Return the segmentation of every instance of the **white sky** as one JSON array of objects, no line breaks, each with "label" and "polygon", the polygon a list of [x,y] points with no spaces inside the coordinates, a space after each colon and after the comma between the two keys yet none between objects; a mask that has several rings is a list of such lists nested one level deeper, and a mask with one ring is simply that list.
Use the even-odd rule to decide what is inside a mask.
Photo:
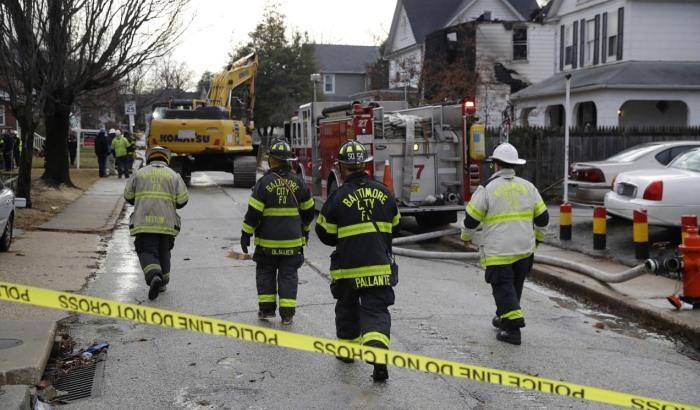
[{"label": "white sky", "polygon": [[[184,61],[194,72],[195,83],[204,71],[209,70],[213,72],[220,71],[227,61],[227,57],[234,45],[246,42],[249,33],[261,19],[267,0],[193,0],[186,15],[193,16],[193,20],[173,55],[178,61]],[[388,35],[395,6],[395,0],[278,0],[289,27],[299,31],[308,31],[311,41],[325,43],[363,45],[375,45]]]}]

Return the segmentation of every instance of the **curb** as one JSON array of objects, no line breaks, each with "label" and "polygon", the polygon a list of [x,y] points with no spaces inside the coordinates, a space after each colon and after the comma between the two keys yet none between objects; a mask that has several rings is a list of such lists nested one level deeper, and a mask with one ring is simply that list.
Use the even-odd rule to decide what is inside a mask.
[{"label": "curb", "polygon": [[[637,322],[645,326],[665,333],[684,338],[696,349],[700,348],[700,328],[689,324],[681,320],[673,312],[651,308],[646,304],[630,298],[609,288],[597,281],[586,276],[560,268],[546,266],[541,264],[534,264],[529,278],[538,283],[544,284],[590,303],[594,304],[617,315]],[[440,238],[440,242],[450,247],[465,251],[474,251],[474,249],[467,246],[456,236]],[[564,277],[561,272],[565,272],[576,277]]]}]

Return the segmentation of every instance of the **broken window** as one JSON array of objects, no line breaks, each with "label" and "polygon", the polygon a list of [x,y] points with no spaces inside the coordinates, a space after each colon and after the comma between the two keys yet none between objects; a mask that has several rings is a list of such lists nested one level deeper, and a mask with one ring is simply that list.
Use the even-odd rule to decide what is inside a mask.
[{"label": "broken window", "polygon": [[527,60],[527,27],[517,27],[513,29],[513,60]]}]

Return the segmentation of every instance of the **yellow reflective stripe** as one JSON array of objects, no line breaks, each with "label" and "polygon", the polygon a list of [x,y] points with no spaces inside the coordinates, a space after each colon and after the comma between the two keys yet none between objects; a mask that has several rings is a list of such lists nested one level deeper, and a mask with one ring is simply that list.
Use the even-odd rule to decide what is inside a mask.
[{"label": "yellow reflective stripe", "polygon": [[392,226],[397,226],[400,222],[401,216],[400,212],[397,211],[397,213],[394,217],[392,221]]},{"label": "yellow reflective stripe", "polygon": [[389,347],[390,343],[390,338],[382,333],[378,332],[369,332],[362,335],[362,343],[363,345],[370,341],[377,341],[381,342],[384,346]]},{"label": "yellow reflective stripe", "polygon": [[314,200],[315,199],[311,198],[306,201],[302,202],[299,207],[300,207],[301,210],[307,210],[313,207],[314,205]]},{"label": "yellow reflective stripe", "polygon": [[135,196],[134,192],[127,188],[125,188],[123,195],[125,199],[130,200],[132,200],[136,197]]},{"label": "yellow reflective stripe", "polygon": [[175,195],[166,192],[148,191],[143,192],[138,192],[134,195],[136,199],[155,199],[173,201],[175,200]]},{"label": "yellow reflective stripe", "polygon": [[502,213],[497,214],[489,215],[482,221],[486,225],[506,222],[519,221],[532,221],[533,217],[533,213],[530,211],[526,211],[522,212]]},{"label": "yellow reflective stripe", "polygon": [[382,275],[387,275],[391,274],[391,268],[389,264],[383,265],[377,265],[354,268],[345,269],[341,269],[331,270],[330,273],[333,279],[344,279],[364,277]]},{"label": "yellow reflective stripe", "polygon": [[485,216],[485,212],[478,210],[471,202],[467,204],[466,208],[466,212],[474,219],[480,222],[483,221],[483,220]]},{"label": "yellow reflective stripe", "polygon": [[275,303],[276,301],[276,295],[274,294],[262,294],[258,295],[258,302],[261,303]]},{"label": "yellow reflective stripe", "polygon": [[161,271],[162,269],[160,265],[158,264],[148,264],[143,268],[143,272],[147,274],[148,273],[154,270],[156,270]]},{"label": "yellow reflective stripe", "polygon": [[522,259],[529,257],[533,253],[526,253],[528,254],[515,255],[493,256],[485,257],[480,260],[481,265],[485,267],[487,266],[506,265],[514,263]]},{"label": "yellow reflective stripe", "polygon": [[176,196],[176,200],[177,202],[181,202],[188,199],[188,192],[186,191],[181,193]]},{"label": "yellow reflective stripe", "polygon": [[546,204],[542,201],[541,200],[535,205],[534,210],[534,216],[536,217],[543,213],[543,212],[547,210]]},{"label": "yellow reflective stripe", "polygon": [[263,212],[263,216],[299,216],[299,211],[295,208],[265,208]]},{"label": "yellow reflective stripe", "polygon": [[544,232],[537,229],[535,229],[535,237],[537,241],[543,242],[546,238],[546,237]]},{"label": "yellow reflective stripe", "polygon": [[355,344],[361,344],[362,340],[362,336],[352,339],[345,339],[339,338],[336,340],[343,342]]},{"label": "yellow reflective stripe", "polygon": [[[362,234],[371,233],[376,233],[377,230],[372,222],[366,222],[368,223],[363,223],[346,226],[338,228],[338,239]],[[392,224],[387,222],[376,222],[377,226],[380,232],[387,233],[392,233]]]},{"label": "yellow reflective stripe", "polygon": [[305,232],[309,232],[311,228],[311,224],[310,224],[303,226],[304,233]]},{"label": "yellow reflective stripe", "polygon": [[338,225],[327,222],[325,217],[322,213],[318,218],[317,220],[317,224],[321,226],[327,233],[332,234],[337,234],[338,232]]},{"label": "yellow reflective stripe", "polygon": [[462,230],[461,233],[461,237],[460,235],[461,240],[466,242],[467,241],[471,241],[471,239],[472,239],[470,234],[468,234],[466,230]]},{"label": "yellow reflective stripe", "polygon": [[254,233],[255,229],[251,226],[248,224],[244,222],[242,226],[242,230],[247,233],[251,235]]},{"label": "yellow reflective stripe", "polygon": [[263,212],[265,208],[265,204],[251,196],[248,201],[248,205],[261,212]]},{"label": "yellow reflective stripe", "polygon": [[175,236],[178,234],[178,230],[168,227],[155,226],[151,225],[145,225],[141,226],[137,226],[130,229],[130,234],[133,235],[144,233],[150,233],[165,234]]},{"label": "yellow reflective stripe", "polygon": [[291,248],[300,247],[304,245],[303,238],[294,239],[290,240],[272,240],[255,237],[255,245],[259,245],[268,248]]},{"label": "yellow reflective stripe", "polygon": [[282,307],[292,308],[297,306],[297,301],[294,299],[290,299],[280,298],[279,301],[279,306]]},{"label": "yellow reflective stripe", "polygon": [[524,318],[523,311],[520,309],[516,310],[514,310],[506,313],[500,316],[501,319],[516,320],[514,319]]}]

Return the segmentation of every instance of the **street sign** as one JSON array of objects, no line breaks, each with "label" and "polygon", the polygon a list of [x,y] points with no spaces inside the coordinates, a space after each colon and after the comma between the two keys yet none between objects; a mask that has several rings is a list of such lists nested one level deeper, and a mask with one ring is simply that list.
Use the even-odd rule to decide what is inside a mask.
[{"label": "street sign", "polygon": [[136,105],[135,101],[129,101],[125,103],[125,114],[128,115],[136,115]]}]

